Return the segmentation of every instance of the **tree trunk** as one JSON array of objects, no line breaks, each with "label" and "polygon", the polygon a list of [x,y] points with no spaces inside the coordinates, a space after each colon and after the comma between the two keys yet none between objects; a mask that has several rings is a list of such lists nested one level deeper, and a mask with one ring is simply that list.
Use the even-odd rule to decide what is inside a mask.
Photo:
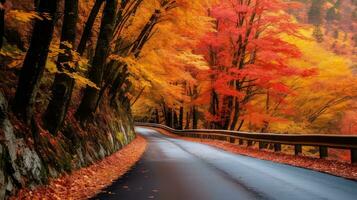
[{"label": "tree trunk", "polygon": [[167,126],[171,127],[172,125],[172,112],[171,108],[167,108],[165,109],[166,111],[165,120],[166,126]]},{"label": "tree trunk", "polygon": [[308,22],[311,24],[316,25],[320,25],[322,21],[322,9],[324,0],[312,0],[311,3],[311,7],[309,8],[308,15]]},{"label": "tree trunk", "polygon": [[177,114],[175,110],[173,110],[173,128],[178,129],[178,118]]},{"label": "tree trunk", "polygon": [[14,113],[24,120],[29,124],[31,118],[33,114],[33,107],[35,103],[36,95],[38,91],[38,87],[44,71],[47,59],[49,48],[51,42],[54,29],[56,15],[58,4],[58,0],[40,0],[38,7],[38,12],[41,15],[48,15],[51,17],[44,17],[40,20],[36,18],[33,30],[30,46],[26,55],[23,66],[20,73],[18,84],[13,107]]},{"label": "tree trunk", "polygon": [[163,121],[165,122],[165,126],[167,124],[166,120],[167,112],[164,102],[162,106],[161,107],[161,108],[163,115],[164,120]]},{"label": "tree trunk", "polygon": [[224,130],[228,130],[230,123],[232,111],[233,97],[231,96],[225,96],[223,102],[224,100],[224,104],[222,108],[223,112],[222,115],[222,127]]},{"label": "tree trunk", "polygon": [[[123,66],[119,68],[121,68],[121,72],[117,73],[116,77],[115,77],[111,87],[109,91],[109,92],[111,96],[111,101],[114,101],[116,98],[118,93],[122,87],[126,79],[129,75],[127,71],[127,65],[123,65]],[[102,90],[106,89],[105,88],[105,87],[109,87],[110,83],[111,82],[107,82],[108,86],[105,86]],[[104,91],[103,92],[104,94]]]},{"label": "tree trunk", "polygon": [[185,129],[189,129],[190,125],[190,116],[189,112],[186,112],[186,120]]},{"label": "tree trunk", "polygon": [[[117,13],[116,25],[115,26],[112,41],[115,43],[114,54],[123,56],[127,55],[130,50],[129,48],[123,48],[124,43],[131,43],[128,41],[124,41],[124,39],[120,37],[121,32],[124,26],[132,16],[135,16],[137,9],[144,0],[136,0],[134,5],[128,1],[122,1],[118,12]],[[113,95],[112,91],[117,92],[119,88],[114,86],[114,82],[122,81],[117,79],[119,76],[124,82],[128,74],[126,71],[127,65],[120,62],[112,60],[106,66],[104,71],[105,83],[100,92],[98,100],[97,105],[98,106],[104,94],[109,87],[113,84],[113,89],[111,90],[111,100],[116,99],[116,93]],[[123,73],[117,73],[121,68]]]},{"label": "tree trunk", "polygon": [[4,32],[5,28],[5,23],[4,19],[5,15],[5,10],[3,6],[4,6],[5,2],[5,0],[0,0],[0,51],[3,45]]},{"label": "tree trunk", "polygon": [[[104,10],[97,44],[95,54],[93,59],[92,66],[89,72],[89,79],[99,87],[102,83],[103,75],[107,57],[110,50],[110,44],[113,34],[115,23],[116,16],[117,0],[107,0]],[[76,113],[76,118],[82,121],[89,119],[89,117],[93,116],[95,111],[97,101],[99,97],[99,92],[96,88],[88,87],[85,90],[84,96]]]},{"label": "tree trunk", "polygon": [[153,29],[157,23],[161,15],[161,11],[159,10],[155,10],[151,17],[142,30],[138,38],[133,45],[131,51],[137,59],[137,56],[138,58],[140,54],[142,49],[146,43],[149,39]]},{"label": "tree trunk", "polygon": [[[161,11],[159,10],[155,10],[149,20],[142,29],[139,35],[131,47],[128,53],[126,54],[133,54],[135,58],[139,58],[142,49],[146,43],[150,38],[150,36],[152,33],[153,29],[157,23],[161,15]],[[115,99],[118,91],[119,91],[122,84],[126,79],[128,77],[127,68],[127,64],[124,64],[123,69],[123,73],[119,73],[114,79],[112,86],[110,90],[110,94],[112,95],[112,99]]]},{"label": "tree trunk", "polygon": [[183,128],[183,119],[184,111],[183,107],[180,107],[179,116],[178,129],[182,130]]},{"label": "tree trunk", "polygon": [[159,124],[160,123],[159,110],[157,109],[155,109],[155,123]]},{"label": "tree trunk", "polygon": [[[210,104],[209,111],[211,115],[216,116],[217,116],[219,109],[219,103],[218,96],[215,90],[212,90],[211,93],[210,100]],[[208,128],[213,129],[214,129],[218,128],[217,123],[218,122],[210,122],[208,126]]]},{"label": "tree trunk", "polygon": [[136,96],[134,100],[130,105],[132,108],[133,104],[134,106],[135,104],[139,99],[140,97],[143,93],[145,89],[145,85],[140,91],[138,95]]},{"label": "tree trunk", "polygon": [[236,96],[234,99],[234,109],[233,118],[230,126],[230,130],[235,130],[236,125],[238,121],[240,112],[240,106],[239,108],[240,103],[238,98]]},{"label": "tree trunk", "polygon": [[193,106],[192,111],[192,116],[193,120],[192,123],[192,127],[193,129],[197,129],[198,125],[198,114],[196,106]]},{"label": "tree trunk", "polygon": [[245,121],[246,120],[241,120],[241,121],[238,128],[237,127],[237,131],[240,131],[243,126],[243,125]]},{"label": "tree trunk", "polygon": [[40,0],[34,0],[34,8],[37,10],[39,6]]},{"label": "tree trunk", "polygon": [[85,24],[85,26],[81,37],[80,42],[78,46],[77,51],[80,55],[83,55],[88,41],[91,35],[91,33],[94,23],[102,5],[104,1],[105,0],[96,0],[95,3],[92,8],[89,16]]},{"label": "tree trunk", "polygon": [[57,68],[59,69],[59,73],[56,74],[54,82],[52,86],[52,97],[50,101],[46,111],[43,119],[45,126],[52,134],[56,134],[61,127],[66,116],[71,97],[75,82],[73,78],[69,77],[67,74],[61,73],[63,69],[69,71],[71,70],[69,66],[64,63],[71,61],[71,48],[63,44],[63,42],[69,42],[73,46],[75,42],[76,38],[76,27],[78,16],[78,0],[65,0],[65,6],[63,23],[61,39],[60,49],[65,49],[65,53],[58,56]]}]

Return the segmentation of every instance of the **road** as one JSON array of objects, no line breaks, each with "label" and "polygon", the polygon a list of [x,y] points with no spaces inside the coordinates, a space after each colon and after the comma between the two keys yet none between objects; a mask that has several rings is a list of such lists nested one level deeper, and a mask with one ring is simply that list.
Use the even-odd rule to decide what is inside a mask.
[{"label": "road", "polygon": [[326,199],[345,200],[357,200],[357,182],[313,171],[239,155],[234,154],[206,145],[173,138],[163,135],[153,130],[142,128],[136,128],[137,132],[148,139],[148,148],[142,158],[134,168],[102,193],[92,199],[109,200],[119,199],[124,200],[142,200],[149,199],[172,200],[237,200],[266,199],[299,200],[303,199],[312,200]]}]

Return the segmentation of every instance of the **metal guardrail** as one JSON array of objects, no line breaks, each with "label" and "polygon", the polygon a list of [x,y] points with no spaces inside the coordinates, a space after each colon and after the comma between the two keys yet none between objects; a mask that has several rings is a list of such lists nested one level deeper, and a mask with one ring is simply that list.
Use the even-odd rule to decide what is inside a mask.
[{"label": "metal guardrail", "polygon": [[269,144],[273,144],[274,150],[277,152],[281,151],[281,145],[294,145],[295,149],[295,155],[298,155],[302,153],[302,146],[315,146],[319,148],[319,154],[320,158],[324,158],[328,157],[328,148],[346,149],[350,150],[351,158],[351,163],[357,163],[357,136],[344,135],[304,134],[282,134],[260,133],[253,133],[234,131],[207,129],[183,130],[177,130],[160,124],[146,123],[135,123],[136,126],[140,126],[158,128],[163,129],[179,136],[197,138],[222,140],[241,145],[243,145],[246,140],[247,146],[251,146],[253,142],[259,142],[259,148],[261,149],[265,148]]}]

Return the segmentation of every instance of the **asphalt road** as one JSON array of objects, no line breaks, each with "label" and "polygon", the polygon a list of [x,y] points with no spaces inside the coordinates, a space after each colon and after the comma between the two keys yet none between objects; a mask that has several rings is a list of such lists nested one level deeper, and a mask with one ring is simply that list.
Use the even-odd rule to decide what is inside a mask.
[{"label": "asphalt road", "polygon": [[149,199],[172,200],[235,200],[268,199],[295,200],[299,199],[316,200],[323,199],[346,200],[357,200],[357,182],[313,171],[234,154],[206,145],[185,141],[164,136],[153,130],[141,128],[137,128],[137,132],[146,137],[149,143],[148,149],[135,167],[123,177],[93,199],[110,200],[114,199],[127,200],[142,200]]}]

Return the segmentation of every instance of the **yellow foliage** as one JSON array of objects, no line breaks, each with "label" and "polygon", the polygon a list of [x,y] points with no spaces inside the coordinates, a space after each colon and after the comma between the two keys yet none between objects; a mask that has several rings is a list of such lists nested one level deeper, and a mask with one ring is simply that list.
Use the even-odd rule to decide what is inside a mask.
[{"label": "yellow foliage", "polygon": [[[154,33],[143,49],[139,60],[136,66],[132,65],[129,70],[134,76],[141,78],[133,80],[137,88],[134,91],[138,91],[145,86],[147,86],[138,103],[135,104],[133,109],[134,113],[139,113],[146,108],[141,106],[144,105],[154,107],[158,107],[162,101],[171,106],[176,107],[184,102],[190,101],[185,92],[182,82],[196,83],[195,79],[191,74],[191,69],[207,69],[207,64],[201,55],[194,54],[192,50],[203,35],[209,31],[212,31],[212,19],[207,16],[207,10],[214,1],[213,0],[201,1],[177,0],[177,7],[167,12],[162,10],[162,16],[154,31]],[[131,33],[138,33],[150,17],[154,10],[161,8],[157,0],[149,0],[143,2],[143,4],[132,22],[130,29],[124,37],[129,41],[136,37]]]},{"label": "yellow foliage", "polygon": [[98,90],[100,89],[97,85],[88,79],[77,73],[72,73],[65,71],[64,72],[60,72],[58,73],[63,73],[67,74],[67,75],[75,80],[78,86],[83,87],[88,86],[94,88]]},{"label": "yellow foliage", "polygon": [[[352,61],[345,57],[337,55],[325,49],[324,46],[312,40],[305,40],[294,37],[290,37],[286,36],[285,39],[299,48],[303,54],[302,58],[290,60],[292,65],[305,69],[313,67],[317,69],[318,74],[310,77],[305,77],[285,80],[286,84],[293,89],[293,95],[288,96],[285,100],[286,102],[284,106],[294,113],[284,116],[293,121],[285,124],[281,123],[274,123],[271,128],[273,131],[282,132],[298,132],[302,133],[313,132],[319,132],[324,133],[333,132],[336,127],[342,113],[348,110],[350,104],[357,95],[357,80],[351,71]],[[309,31],[302,31],[302,34],[309,38]]]},{"label": "yellow foliage", "polygon": [[44,19],[35,12],[33,11],[26,12],[28,11],[18,10],[10,10],[7,15],[18,21],[23,23],[27,23],[35,19],[41,20]]},{"label": "yellow foliage", "polygon": [[56,64],[52,61],[51,60],[47,60],[46,64],[46,68],[50,73],[54,73],[53,74],[58,72]]},{"label": "yellow foliage", "polygon": [[197,55],[190,52],[186,52],[186,51],[177,56],[177,59],[183,63],[187,65],[195,67],[199,69],[200,70],[205,70],[209,69],[208,63],[207,62],[202,55]]}]

